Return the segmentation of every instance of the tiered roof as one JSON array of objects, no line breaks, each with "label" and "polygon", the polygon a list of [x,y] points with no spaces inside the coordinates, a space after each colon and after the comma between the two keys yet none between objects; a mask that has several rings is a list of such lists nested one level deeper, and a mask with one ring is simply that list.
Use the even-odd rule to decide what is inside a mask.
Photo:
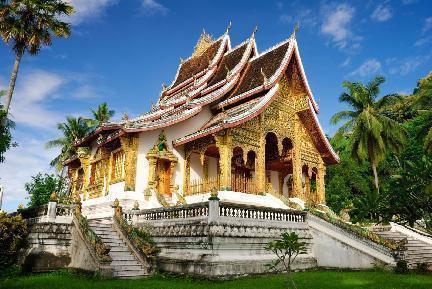
[{"label": "tiered roof", "polygon": [[[181,62],[174,80],[171,85],[163,90],[157,104],[152,107],[151,111],[131,120],[122,121],[117,124],[122,132],[135,132],[151,130],[166,127],[190,118],[198,114],[205,106],[210,105],[215,115],[198,131],[178,139],[172,143],[176,146],[181,145],[190,141],[242,123],[260,114],[273,100],[279,87],[278,83],[286,70],[290,61],[295,60],[298,66],[303,84],[309,97],[309,108],[299,114],[303,122],[310,132],[312,138],[327,164],[338,162],[338,158],[325,136],[319,124],[316,114],[318,110],[304,72],[294,35],[282,42],[259,54],[257,52],[254,34],[248,39],[231,49],[230,38],[227,32],[214,41],[207,35],[201,36],[200,40],[193,55],[188,59]],[[112,132],[113,136],[122,135],[117,132]]]}]

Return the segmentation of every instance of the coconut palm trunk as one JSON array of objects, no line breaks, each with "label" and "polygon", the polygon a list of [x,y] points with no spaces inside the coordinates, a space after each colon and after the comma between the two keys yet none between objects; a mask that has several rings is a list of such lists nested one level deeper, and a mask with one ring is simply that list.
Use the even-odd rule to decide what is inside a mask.
[{"label": "coconut palm trunk", "polygon": [[377,171],[377,166],[375,161],[372,161],[371,164],[372,169],[374,177],[374,183],[378,193],[379,193],[379,183]]},{"label": "coconut palm trunk", "polygon": [[12,98],[12,97],[14,90],[19,69],[19,68],[23,53],[21,50],[20,52],[16,53],[16,55],[12,72],[6,97],[5,108],[6,113],[8,113]]}]

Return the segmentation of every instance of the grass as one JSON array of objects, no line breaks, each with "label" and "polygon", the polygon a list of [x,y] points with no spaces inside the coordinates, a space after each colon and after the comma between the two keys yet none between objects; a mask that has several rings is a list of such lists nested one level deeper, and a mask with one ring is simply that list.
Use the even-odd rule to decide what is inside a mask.
[{"label": "grass", "polygon": [[[17,289],[25,288],[38,289],[45,289],[49,288],[56,289],[118,289],[122,288],[145,289],[154,289],[161,288],[165,289],[202,288],[228,289],[245,288],[250,289],[257,288],[261,289],[266,288],[275,288],[279,289],[284,288],[284,275],[272,275],[247,277],[226,281],[214,281],[200,280],[188,278],[173,277],[161,275],[139,280],[125,280],[88,278],[63,272],[23,276],[0,280],[0,288]],[[326,271],[320,270],[294,273],[293,276],[297,286],[300,289],[331,289],[354,288],[364,289],[368,288],[385,289],[408,289],[412,288],[421,289],[432,289],[432,275],[418,275],[414,274],[400,275],[391,272],[377,271],[355,271],[351,272],[335,271]]]}]

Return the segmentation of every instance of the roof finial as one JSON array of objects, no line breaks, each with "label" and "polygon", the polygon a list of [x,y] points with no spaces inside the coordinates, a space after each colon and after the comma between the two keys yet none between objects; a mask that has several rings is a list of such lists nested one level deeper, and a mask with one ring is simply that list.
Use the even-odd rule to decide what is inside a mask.
[{"label": "roof finial", "polygon": [[294,29],[291,35],[292,36],[290,37],[295,39],[296,38],[296,34],[299,30],[299,22],[296,22],[294,28]]},{"label": "roof finial", "polygon": [[255,34],[258,30],[258,26],[255,26],[255,27],[252,33],[251,38],[254,38]]},{"label": "roof finial", "polygon": [[230,20],[229,23],[225,33],[228,34],[231,28],[232,24],[232,23]]},{"label": "roof finial", "polygon": [[264,82],[265,83],[267,83],[268,80],[266,75],[265,74],[263,70],[263,68],[261,68],[261,75],[263,76]]},{"label": "roof finial", "polygon": [[162,84],[162,91],[166,91],[167,89],[167,85],[164,81]]}]

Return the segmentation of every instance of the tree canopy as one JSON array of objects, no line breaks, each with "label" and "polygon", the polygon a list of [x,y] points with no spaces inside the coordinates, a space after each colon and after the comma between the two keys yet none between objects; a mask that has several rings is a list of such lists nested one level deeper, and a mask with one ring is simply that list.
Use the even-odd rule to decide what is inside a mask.
[{"label": "tree canopy", "polygon": [[378,163],[385,158],[387,150],[394,152],[398,152],[402,150],[405,139],[405,133],[402,127],[399,123],[382,113],[382,108],[391,102],[395,101],[396,95],[389,95],[379,98],[380,90],[380,86],[385,81],[384,77],[378,76],[367,84],[346,81],[341,85],[346,88],[348,92],[343,92],[338,100],[348,105],[351,110],[346,110],[338,112],[332,117],[331,121],[334,125],[344,120],[345,122],[338,130],[335,136],[336,138],[348,135],[349,144],[351,156],[360,162],[368,159],[372,168],[375,181],[375,187],[379,192],[379,186],[377,170]]}]

